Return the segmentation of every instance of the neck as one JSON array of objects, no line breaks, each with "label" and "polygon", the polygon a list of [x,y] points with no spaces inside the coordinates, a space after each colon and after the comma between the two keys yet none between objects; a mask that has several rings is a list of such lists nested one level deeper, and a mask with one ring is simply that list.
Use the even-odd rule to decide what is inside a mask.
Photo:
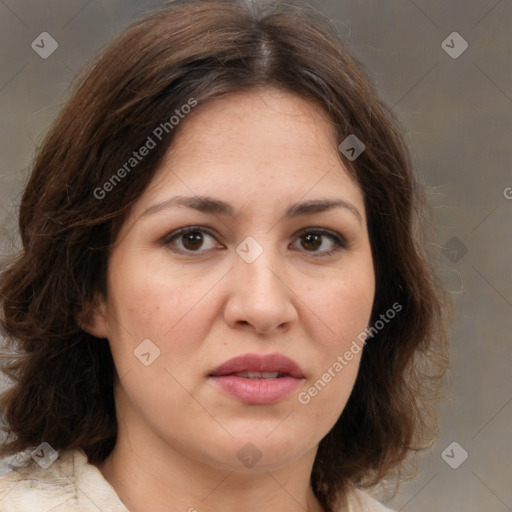
[{"label": "neck", "polygon": [[309,482],[312,465],[315,453],[309,453],[291,467],[280,468],[274,471],[249,472],[243,473],[213,467],[199,462],[193,461],[168,447],[163,450],[151,451],[156,456],[148,456],[149,451],[140,446],[124,443],[122,438],[118,438],[116,446],[108,458],[98,466],[105,479],[114,487],[120,499],[131,512],[141,512],[149,510],[156,512],[184,511],[191,512],[238,512],[242,509],[246,512],[261,512],[271,510],[285,510],[289,512],[324,512],[312,491]]}]

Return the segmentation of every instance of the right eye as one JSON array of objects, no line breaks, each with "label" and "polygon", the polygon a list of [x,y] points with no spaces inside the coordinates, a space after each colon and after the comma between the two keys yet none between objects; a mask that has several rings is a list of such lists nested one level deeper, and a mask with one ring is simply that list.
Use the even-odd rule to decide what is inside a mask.
[{"label": "right eye", "polygon": [[210,242],[208,247],[204,250],[200,250],[208,239],[215,240],[214,236],[207,229],[200,227],[193,226],[191,227],[182,228],[167,235],[163,242],[165,246],[170,248],[172,251],[189,254],[196,253],[203,253],[212,249],[215,247],[215,243]]}]

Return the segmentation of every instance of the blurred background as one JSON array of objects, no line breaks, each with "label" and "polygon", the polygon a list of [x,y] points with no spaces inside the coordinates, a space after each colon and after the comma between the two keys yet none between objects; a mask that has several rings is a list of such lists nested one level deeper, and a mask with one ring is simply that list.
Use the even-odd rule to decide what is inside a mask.
[{"label": "blurred background", "polygon": [[[512,511],[512,378],[512,275],[510,268],[512,241],[512,141],[512,0],[324,0],[313,3],[333,19],[353,52],[362,60],[380,92],[402,122],[420,181],[425,185],[432,208],[440,275],[451,293],[456,307],[456,324],[450,336],[452,354],[451,397],[441,408],[439,442],[422,456],[419,476],[401,486],[399,493],[388,505],[398,511],[429,512],[433,511],[498,512]],[[163,6],[162,0],[0,0],[0,246],[3,253],[10,253],[15,242],[17,207],[36,147],[69,94],[69,88],[80,68],[130,22],[149,10]]]}]

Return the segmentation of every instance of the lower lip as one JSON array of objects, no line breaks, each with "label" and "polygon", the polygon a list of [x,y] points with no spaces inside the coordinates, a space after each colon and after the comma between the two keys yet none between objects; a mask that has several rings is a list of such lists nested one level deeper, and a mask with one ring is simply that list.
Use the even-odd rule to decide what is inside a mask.
[{"label": "lower lip", "polygon": [[250,379],[231,375],[225,376],[214,376],[210,377],[222,390],[236,399],[242,402],[250,404],[272,404],[281,401],[295,391],[302,384],[302,379],[296,378],[290,376],[278,378],[260,379]]}]

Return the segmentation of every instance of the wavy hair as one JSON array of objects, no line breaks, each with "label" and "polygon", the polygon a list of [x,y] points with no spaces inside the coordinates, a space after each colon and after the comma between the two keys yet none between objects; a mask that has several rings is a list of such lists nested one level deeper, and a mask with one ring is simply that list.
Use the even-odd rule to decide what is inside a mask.
[{"label": "wavy hair", "polygon": [[376,290],[371,319],[372,326],[393,303],[400,303],[402,311],[367,342],[351,397],[333,429],[321,440],[311,475],[312,489],[326,511],[331,512],[350,486],[368,487],[390,475],[400,475],[409,454],[431,444],[438,430],[434,405],[447,368],[447,325],[451,304],[435,273],[425,195],[415,176],[399,122],[380,97],[361,63],[349,53],[332,21],[312,7],[272,2],[249,3],[233,0],[194,0],[174,3],[135,21],[86,68],[71,96],[39,147],[19,209],[20,251],[4,261],[0,277],[1,329],[13,358],[3,368],[13,383],[0,400],[6,435],[0,455],[11,455],[47,441],[55,450],[82,449],[92,464],[104,461],[115,445],[117,428],[113,388],[116,374],[109,346],[80,329],[76,319],[97,293],[105,293],[108,253],[129,210],[147,187],[179,128],[163,133],[161,142],[102,199],[99,192],[156,128],[193,97],[200,105],[215,98],[258,87],[270,87],[300,95],[324,108],[341,142],[353,133],[367,146],[364,152],[352,162],[339,151],[339,157],[363,191],[376,277]]}]

